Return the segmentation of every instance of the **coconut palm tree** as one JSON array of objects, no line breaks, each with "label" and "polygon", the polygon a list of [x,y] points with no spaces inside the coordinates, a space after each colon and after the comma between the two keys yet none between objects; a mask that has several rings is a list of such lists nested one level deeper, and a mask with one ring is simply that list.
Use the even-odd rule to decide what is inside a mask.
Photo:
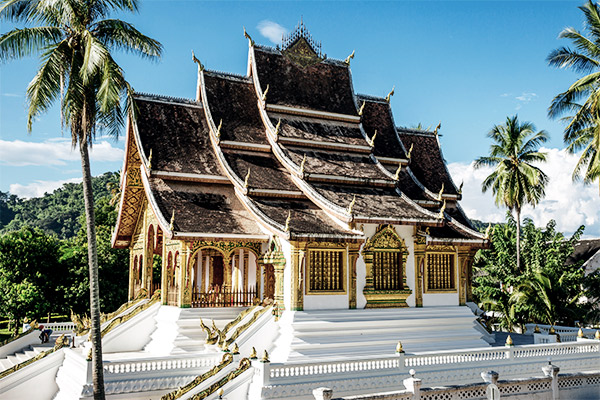
[{"label": "coconut palm tree", "polygon": [[122,50],[157,60],[162,50],[160,43],[140,33],[131,24],[109,17],[112,12],[137,12],[139,0],[2,0],[0,4],[0,19],[25,25],[20,29],[14,29],[0,36],[0,58],[2,62],[41,53],[41,66],[27,89],[29,131],[35,117],[48,110],[56,100],[60,98],[61,114],[64,125],[70,129],[73,148],[78,146],[81,158],[88,244],[90,294],[91,336],[93,348],[93,365],[94,399],[104,399],[100,320],[98,269],[91,176],[88,150],[98,130],[117,135],[124,120],[124,110],[131,110],[131,88],[125,79],[122,70],[112,57],[111,50]]},{"label": "coconut palm tree", "polygon": [[506,118],[506,123],[502,125],[495,125],[487,135],[494,141],[490,148],[490,155],[478,158],[475,162],[475,169],[487,166],[493,167],[494,171],[482,182],[482,191],[485,192],[491,189],[495,197],[495,203],[499,206],[506,206],[510,211],[515,213],[517,232],[516,242],[517,270],[520,270],[520,216],[523,205],[528,204],[535,206],[545,194],[545,186],[549,177],[539,168],[531,163],[546,161],[546,154],[538,151],[540,145],[548,141],[548,134],[543,130],[535,133],[535,126],[529,122],[520,123],[517,116]]},{"label": "coconut palm tree", "polygon": [[580,8],[584,14],[587,36],[570,27],[566,28],[559,34],[559,38],[570,39],[574,49],[567,47],[561,47],[552,51],[546,58],[550,65],[559,68],[569,69],[573,71],[584,75],[570,86],[566,91],[559,94],[553,99],[547,114],[552,118],[564,116],[563,120],[567,123],[564,132],[564,141],[569,152],[574,153],[583,151],[573,173],[573,180],[582,178],[586,184],[600,179],[600,10],[598,4],[589,1]]}]

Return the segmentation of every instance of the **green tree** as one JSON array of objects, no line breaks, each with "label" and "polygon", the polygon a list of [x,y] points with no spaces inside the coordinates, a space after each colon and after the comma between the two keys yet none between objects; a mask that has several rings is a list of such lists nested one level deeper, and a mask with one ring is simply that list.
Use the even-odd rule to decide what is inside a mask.
[{"label": "green tree", "polygon": [[480,168],[486,166],[493,167],[494,171],[482,182],[482,191],[485,192],[491,189],[495,197],[495,203],[499,206],[506,206],[510,211],[515,213],[516,221],[516,265],[518,270],[520,265],[520,216],[522,208],[525,204],[536,205],[545,194],[545,188],[548,178],[540,168],[536,167],[532,163],[546,161],[546,154],[538,151],[540,146],[548,140],[548,134],[544,131],[535,132],[535,126],[529,122],[520,123],[517,116],[506,118],[506,123],[502,125],[495,125],[487,135],[494,141],[490,148],[490,155],[478,158],[475,162],[475,168]]},{"label": "green tree", "polygon": [[569,69],[577,73],[584,75],[575,82],[565,91],[554,97],[548,111],[548,115],[552,118],[563,116],[567,124],[564,131],[564,141],[570,154],[583,150],[573,173],[573,180],[583,177],[584,183],[590,183],[600,178],[600,10],[598,5],[589,0],[583,6],[579,7],[584,14],[586,35],[571,27],[566,28],[559,34],[559,38],[565,38],[570,40],[574,48],[561,47],[552,51],[546,58],[550,65],[559,68]]},{"label": "green tree", "polygon": [[23,229],[0,236],[0,288],[0,315],[8,317],[15,322],[15,335],[23,317],[38,318],[52,312],[65,312],[63,295],[64,289],[62,279],[67,275],[67,271],[59,261],[60,255],[60,243],[55,237],[45,234],[41,229],[25,227]]},{"label": "green tree", "polygon": [[[60,98],[63,121],[70,128],[73,147],[78,146],[81,157],[89,259],[91,336],[93,348],[93,365],[94,399],[104,399],[104,392],[100,322],[98,268],[93,196],[88,148],[92,144],[97,128],[116,135],[125,120],[121,102],[132,90],[124,77],[123,72],[111,55],[112,50],[117,49],[135,53],[145,57],[156,58],[160,56],[162,46],[156,41],[143,35],[130,24],[117,19],[108,19],[112,12],[137,12],[138,0],[59,0],[50,2],[42,0],[3,0],[0,7],[0,18],[24,24],[24,29],[14,29],[0,36],[0,60],[20,58],[41,52],[41,66],[27,89],[29,130],[36,115],[48,110],[55,101]],[[131,108],[131,96],[127,96],[127,108]]]}]

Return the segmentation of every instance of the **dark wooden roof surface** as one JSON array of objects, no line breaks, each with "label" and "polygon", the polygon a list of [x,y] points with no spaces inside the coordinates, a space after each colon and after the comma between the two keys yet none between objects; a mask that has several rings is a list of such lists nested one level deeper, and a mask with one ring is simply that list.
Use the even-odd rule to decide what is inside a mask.
[{"label": "dark wooden roof surface", "polygon": [[240,179],[244,180],[250,168],[250,176],[248,182],[250,188],[277,190],[293,190],[298,191],[298,188],[292,182],[289,174],[280,163],[276,160],[272,154],[261,153],[249,154],[229,150],[223,153],[226,160],[230,166]]},{"label": "dark wooden roof surface", "polygon": [[379,102],[359,97],[359,107],[362,106],[362,102],[365,101],[365,106],[363,110],[362,121],[363,126],[368,136],[372,137],[376,129],[377,133],[374,144],[374,156],[383,157],[406,159],[406,155],[399,141],[395,126],[391,114],[388,102]]},{"label": "dark wooden roof surface", "polygon": [[[340,143],[346,144],[368,146],[367,142],[362,134],[358,125],[352,126],[348,126],[348,124],[341,124],[330,121],[324,121],[310,120],[301,118],[295,119],[281,119],[280,136],[285,137],[309,140],[321,142]],[[276,126],[279,120],[278,118],[271,118],[272,125]]]}]

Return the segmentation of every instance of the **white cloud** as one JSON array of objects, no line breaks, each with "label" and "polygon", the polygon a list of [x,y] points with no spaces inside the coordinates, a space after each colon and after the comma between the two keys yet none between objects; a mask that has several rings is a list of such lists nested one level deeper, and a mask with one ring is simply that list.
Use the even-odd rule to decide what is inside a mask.
[{"label": "white cloud", "polygon": [[531,101],[538,96],[537,95],[536,93],[528,93],[524,92],[519,96],[515,97],[515,99],[521,102],[527,103]]},{"label": "white cloud", "polygon": [[23,198],[41,197],[46,193],[51,193],[55,190],[59,188],[66,183],[78,183],[83,180],[80,178],[72,178],[72,179],[52,181],[45,181],[39,180],[34,182],[27,185],[15,184],[11,184],[9,188],[9,192]]},{"label": "white cloud", "polygon": [[[534,208],[527,206],[523,209],[522,216],[531,218],[537,226],[545,226],[550,219],[556,220],[558,230],[571,234],[581,225],[586,225],[584,235],[590,237],[600,237],[600,197],[597,184],[585,185],[580,182],[572,182],[571,175],[579,155],[568,154],[564,149],[541,149],[548,153],[548,162],[540,166],[550,179],[546,189],[546,197]],[[491,191],[484,194],[481,190],[481,183],[491,172],[493,168],[487,167],[477,170],[473,169],[473,164],[459,163],[452,163],[448,166],[454,180],[457,184],[464,180],[462,205],[469,217],[487,222],[501,222],[505,221],[506,207],[499,208],[495,206]]]},{"label": "white cloud", "polygon": [[264,20],[257,25],[257,28],[262,35],[270,40],[273,44],[280,44],[283,36],[285,34],[289,31],[274,21]]},{"label": "white cloud", "polygon": [[[62,138],[55,138],[40,142],[29,142],[18,140],[10,141],[0,140],[0,164],[12,166],[53,166],[64,165],[70,161],[78,161],[80,158],[78,149],[72,149],[70,140]],[[115,147],[107,141],[102,141],[93,145],[90,151],[90,159],[97,162],[108,161],[119,161],[123,159],[125,153],[122,149]]]}]

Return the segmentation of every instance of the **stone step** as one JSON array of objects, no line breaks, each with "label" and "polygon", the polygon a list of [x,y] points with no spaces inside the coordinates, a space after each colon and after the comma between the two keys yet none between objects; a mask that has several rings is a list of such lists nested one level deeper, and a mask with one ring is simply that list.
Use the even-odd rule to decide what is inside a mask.
[{"label": "stone step", "polygon": [[0,371],[6,370],[14,365],[11,361],[6,358],[4,359],[0,359]]}]

